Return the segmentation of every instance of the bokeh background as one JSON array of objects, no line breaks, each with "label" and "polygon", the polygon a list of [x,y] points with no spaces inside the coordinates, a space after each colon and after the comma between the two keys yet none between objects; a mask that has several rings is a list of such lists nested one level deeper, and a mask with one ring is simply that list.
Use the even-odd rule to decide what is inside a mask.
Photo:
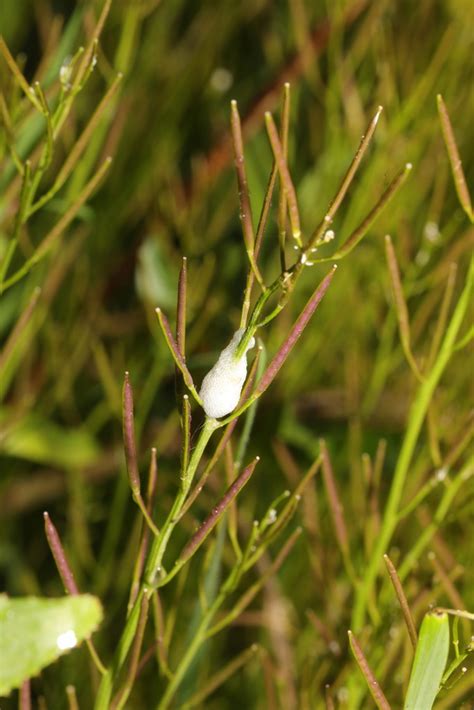
[{"label": "bokeh background", "polygon": [[[121,628],[136,545],[136,515],[125,474],[121,435],[121,389],[124,371],[129,370],[135,393],[136,424],[143,472],[153,445],[159,450],[158,521],[165,515],[175,490],[179,452],[179,420],[176,409],[173,365],[156,323],[154,308],[159,305],[173,320],[181,255],[189,257],[187,362],[198,383],[238,325],[246,269],[229,132],[230,99],[238,100],[246,144],[245,152],[254,214],[259,212],[273,160],[262,118],[267,109],[278,115],[282,85],[290,81],[292,97],[289,161],[306,235],[311,233],[323,216],[378,105],[385,107],[372,145],[333,225],[337,245],[346,239],[406,162],[414,164],[411,176],[359,246],[342,264],[326,297],[291,358],[260,403],[246,456],[261,455],[262,462],[240,505],[243,529],[283,488],[293,488],[318,451],[318,438],[327,439],[344,508],[356,567],[372,543],[364,539],[365,499],[363,453],[374,457],[381,438],[388,442],[379,498],[385,500],[416,384],[400,347],[384,251],[383,235],[392,234],[408,301],[414,352],[421,362],[427,357],[451,261],[459,264],[455,295],[461,290],[472,242],[469,224],[458,203],[437,114],[436,95],[442,93],[449,110],[468,182],[473,179],[472,14],[468,0],[288,2],[263,0],[203,2],[114,0],[100,40],[97,67],[75,102],[42,185],[45,191],[118,71],[125,76],[64,188],[26,223],[12,268],[20,266],[109,154],[114,158],[106,177],[63,234],[51,254],[0,297],[0,338],[6,342],[37,285],[42,289],[34,314],[0,374],[0,520],[0,578],[8,594],[60,595],[62,589],[44,538],[42,511],[47,508],[60,531],[81,589],[101,596],[108,614],[98,643],[105,656],[111,653]],[[234,627],[207,650],[198,667],[203,677],[254,640],[269,651],[267,666],[246,668],[208,699],[206,707],[324,707],[324,685],[330,683],[340,707],[348,707],[345,683],[351,664],[346,638],[352,593],[337,551],[328,505],[318,478],[298,514],[307,532],[281,573]],[[0,31],[30,83],[37,77],[52,93],[63,61],[88,41],[101,5],[97,2],[1,1]],[[472,399],[472,352],[461,351],[453,359],[435,397],[436,433],[441,460],[467,430]],[[443,563],[465,604],[472,603],[472,490],[458,498],[442,529]],[[75,682],[85,707],[90,707],[92,686],[85,652],[78,663],[73,654],[45,672],[33,690],[45,696],[49,708],[66,707],[63,686]],[[19,185],[0,124],[0,256],[5,255],[18,203]],[[307,268],[288,307],[261,337],[271,355],[327,267]],[[411,599],[452,606],[425,554],[408,585]],[[406,489],[407,502],[437,467],[425,431]],[[185,645],[195,605],[197,565],[183,593],[173,659]],[[217,470],[178,535],[176,550],[222,489],[222,471]],[[400,701],[409,656],[400,650],[382,680],[395,707]],[[409,549],[434,510],[429,501],[397,531],[397,550]],[[262,252],[262,269],[268,281],[278,275],[277,229],[274,214]],[[44,138],[44,128],[33,134],[21,120],[13,126],[20,155],[26,158]],[[379,658],[400,621],[394,605],[370,642]],[[149,707],[160,680],[145,668],[131,707]],[[18,106],[11,74],[0,59],[0,82],[4,96]],[[322,620],[322,628],[308,618],[308,610]],[[171,605],[174,587],[163,602]]]}]

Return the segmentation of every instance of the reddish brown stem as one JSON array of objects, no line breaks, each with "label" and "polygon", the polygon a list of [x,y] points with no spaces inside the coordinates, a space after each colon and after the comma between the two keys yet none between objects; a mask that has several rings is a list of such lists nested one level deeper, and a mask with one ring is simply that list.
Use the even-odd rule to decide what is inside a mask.
[{"label": "reddish brown stem", "polygon": [[20,688],[19,695],[19,710],[31,710],[31,696],[30,679],[26,679],[22,684]]}]

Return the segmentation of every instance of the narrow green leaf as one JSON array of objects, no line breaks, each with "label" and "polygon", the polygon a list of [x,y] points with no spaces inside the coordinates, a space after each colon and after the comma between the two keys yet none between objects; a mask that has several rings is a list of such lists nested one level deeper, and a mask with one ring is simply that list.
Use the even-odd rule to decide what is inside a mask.
[{"label": "narrow green leaf", "polygon": [[29,597],[11,599],[5,595],[0,595],[0,657],[3,661],[0,665],[0,695],[5,696],[13,689],[18,687],[27,679],[36,675],[45,667],[76,646],[96,629],[102,618],[102,608],[98,599],[90,595],[81,595],[52,599]]},{"label": "narrow green leaf", "polygon": [[409,684],[404,706],[404,710],[431,710],[437,695],[447,660],[449,649],[449,624],[448,615],[444,612],[433,612],[426,614],[421,627]]}]

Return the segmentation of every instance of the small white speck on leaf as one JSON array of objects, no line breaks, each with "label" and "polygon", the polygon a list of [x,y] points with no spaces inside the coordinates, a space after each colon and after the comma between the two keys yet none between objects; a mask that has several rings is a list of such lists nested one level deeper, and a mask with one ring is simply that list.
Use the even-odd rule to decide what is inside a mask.
[{"label": "small white speck on leaf", "polygon": [[77,638],[75,632],[71,629],[65,632],[64,632],[57,637],[56,642],[57,645],[60,650],[66,650],[74,648],[77,644]]}]

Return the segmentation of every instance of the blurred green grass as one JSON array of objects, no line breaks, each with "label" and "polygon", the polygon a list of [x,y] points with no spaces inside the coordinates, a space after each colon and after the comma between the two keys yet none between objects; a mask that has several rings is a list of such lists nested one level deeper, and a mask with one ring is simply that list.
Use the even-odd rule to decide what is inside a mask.
[{"label": "blurred green grass", "polygon": [[[380,437],[388,440],[381,490],[386,493],[404,430],[414,384],[399,343],[382,240],[390,232],[396,245],[413,327],[413,348],[419,359],[427,356],[450,263],[458,262],[457,294],[466,270],[472,233],[457,201],[437,115],[436,94],[445,96],[469,184],[474,176],[472,141],[472,32],[468,2],[340,2],[330,3],[247,1],[163,2],[113,2],[100,45],[98,66],[76,104],[52,167],[57,169],[117,71],[125,73],[122,85],[72,177],[55,199],[30,220],[24,251],[38,242],[93,172],[97,158],[112,154],[115,160],[105,181],[63,237],[56,251],[1,297],[0,336],[5,340],[37,284],[43,288],[35,315],[1,377],[1,425],[10,422],[0,440],[2,516],[0,572],[9,594],[58,593],[61,588],[41,534],[41,510],[47,508],[58,522],[83,591],[100,592],[111,612],[101,643],[107,656],[117,638],[134,550],[128,534],[136,516],[129,499],[121,447],[120,390],[124,369],[132,373],[143,464],[152,445],[157,446],[160,460],[160,516],[164,515],[175,489],[178,426],[174,401],[173,367],[154,320],[153,308],[160,304],[172,317],[176,283],[182,253],[189,259],[188,362],[198,381],[237,325],[245,271],[228,129],[230,98],[237,98],[244,120],[247,166],[255,212],[263,196],[272,158],[263,127],[263,107],[277,110],[281,85],[289,79],[292,85],[290,163],[306,234],[320,221],[378,104],[385,106],[375,139],[333,226],[337,240],[344,240],[406,161],[414,164],[410,179],[353,254],[341,264],[337,278],[292,357],[260,404],[248,454],[262,456],[262,469],[245,495],[242,518],[248,524],[284,486],[295,487],[296,471],[308,465],[322,435],[329,444],[357,560],[364,554],[361,532],[364,503],[362,453],[374,456]],[[270,648],[263,674],[277,675],[282,706],[321,707],[325,683],[344,688],[351,666],[345,635],[350,615],[350,588],[337,554],[327,505],[318,480],[313,494],[317,513],[302,512],[302,520],[314,524],[275,582],[237,628],[215,641],[204,664],[214,668],[256,639]],[[29,81],[46,50],[55,67],[87,37],[96,3],[21,3],[4,0],[0,13],[1,32],[15,57],[23,53]],[[448,451],[468,425],[472,385],[472,350],[453,357],[435,400],[441,451]],[[446,565],[467,608],[473,607],[472,494],[457,499],[442,531]],[[264,706],[268,699],[259,671],[250,666],[207,701],[206,707]],[[273,325],[264,345],[274,351],[324,269],[307,269],[290,306]],[[425,555],[408,585],[413,602],[451,603]],[[49,708],[66,704],[51,687],[55,673],[82,688],[84,669],[65,661],[44,675]],[[408,486],[407,501],[434,466],[425,440],[420,446]],[[402,559],[425,523],[413,514],[398,533],[395,548]],[[397,611],[389,605],[388,617],[370,640],[375,665],[384,663],[384,644]],[[265,274],[277,276],[276,226],[267,235],[262,259]],[[328,636],[343,649],[338,657],[304,615],[309,608],[324,620]],[[132,707],[148,707],[156,687],[145,672]],[[400,702],[400,680],[387,660],[383,675],[394,703]],[[12,230],[11,213],[1,204],[0,255]],[[222,486],[216,476],[213,493],[202,493],[195,515],[200,519]],[[285,629],[272,628],[268,615],[283,604]],[[195,601],[189,591],[178,624],[185,629]],[[275,454],[274,441],[291,451],[294,468]],[[5,65],[0,66],[0,84],[7,93],[12,87]],[[63,16],[63,26],[49,48],[55,16]],[[4,188],[9,186],[7,157],[0,173]],[[395,648],[393,657],[406,665],[407,653]],[[60,32],[70,45],[57,51]],[[424,514],[431,516],[435,507],[430,498]]]}]

